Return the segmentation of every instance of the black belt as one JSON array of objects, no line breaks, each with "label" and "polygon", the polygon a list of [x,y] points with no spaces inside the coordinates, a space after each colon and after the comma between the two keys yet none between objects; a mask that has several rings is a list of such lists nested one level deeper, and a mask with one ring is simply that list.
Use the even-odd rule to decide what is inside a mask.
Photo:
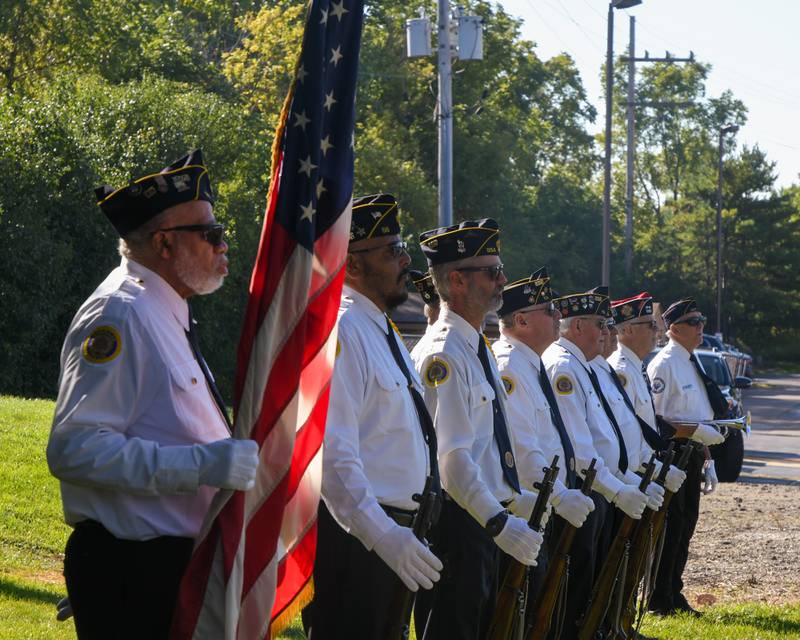
[{"label": "black belt", "polygon": [[[454,501],[452,497],[445,491],[443,491],[443,500],[447,502]],[[499,501],[501,505],[505,508],[509,506],[513,500],[513,498],[508,500],[503,501]]]},{"label": "black belt", "polygon": [[395,521],[399,525],[405,527],[412,527],[417,511],[415,510],[407,510],[385,505],[380,505],[387,515]]},{"label": "black belt", "polygon": [[74,529],[89,532],[93,531],[101,534],[105,536],[119,541],[123,543],[128,543],[145,545],[151,543],[161,540],[168,541],[166,540],[187,541],[193,544],[194,540],[193,538],[178,536],[159,536],[145,540],[141,540],[122,538],[117,537],[99,522],[91,519],[87,519],[79,522],[74,525]]}]

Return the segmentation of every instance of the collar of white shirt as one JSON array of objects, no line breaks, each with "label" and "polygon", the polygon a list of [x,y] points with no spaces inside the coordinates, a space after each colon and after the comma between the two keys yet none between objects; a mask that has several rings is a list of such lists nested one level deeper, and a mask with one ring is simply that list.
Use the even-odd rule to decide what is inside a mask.
[{"label": "collar of white shirt", "polygon": [[670,339],[668,343],[664,348],[667,353],[674,351],[677,354],[681,355],[684,359],[688,361],[692,354],[687,350],[680,344],[674,340]]},{"label": "collar of white shirt", "polygon": [[635,352],[626,346],[620,343],[617,350],[626,360],[630,361],[635,368],[641,370],[642,366],[642,361]]},{"label": "collar of white shirt", "polygon": [[121,267],[124,273],[142,281],[148,291],[157,298],[160,303],[170,310],[185,331],[189,329],[188,314],[188,304],[186,299],[182,298],[174,288],[155,272],[130,259],[122,258]]},{"label": "collar of white shirt", "polygon": [[602,355],[599,355],[594,358],[592,362],[601,368],[606,371],[610,371],[610,365],[605,358],[602,357]]},{"label": "collar of white shirt", "polygon": [[473,350],[477,353],[479,341],[479,333],[473,326],[457,313],[444,304],[441,310],[440,316],[437,322],[450,327],[453,329],[466,340]]},{"label": "collar of white shirt", "polygon": [[371,319],[376,323],[384,334],[388,334],[387,321],[387,315],[379,309],[372,300],[348,286],[344,284],[343,289],[343,297],[351,299],[353,304],[361,310]]},{"label": "collar of white shirt", "polygon": [[589,365],[581,349],[569,340],[561,336],[556,343],[576,357],[583,366],[588,370]]},{"label": "collar of white shirt", "polygon": [[523,358],[530,362],[538,372],[541,367],[541,358],[530,346],[519,340],[510,336],[503,335],[503,339],[505,340],[515,348]]}]

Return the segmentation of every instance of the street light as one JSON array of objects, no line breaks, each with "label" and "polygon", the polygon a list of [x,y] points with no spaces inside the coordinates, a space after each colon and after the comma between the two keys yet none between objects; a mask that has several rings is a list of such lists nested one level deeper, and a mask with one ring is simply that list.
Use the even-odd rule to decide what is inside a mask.
[{"label": "street light", "polygon": [[603,216],[603,222],[602,233],[603,237],[602,254],[602,284],[608,287],[610,278],[610,204],[611,182],[611,152],[612,118],[613,66],[613,9],[626,9],[641,4],[643,0],[612,0],[608,5],[607,32],[606,78],[606,101],[604,167]]},{"label": "street light", "polygon": [[716,309],[717,313],[716,322],[716,329],[721,339],[722,333],[722,224],[722,182],[723,160],[723,141],[725,134],[731,133],[735,134],[739,130],[739,126],[734,124],[729,124],[719,128],[718,159],[718,176],[716,206],[717,255],[716,258],[716,289],[717,299]]}]

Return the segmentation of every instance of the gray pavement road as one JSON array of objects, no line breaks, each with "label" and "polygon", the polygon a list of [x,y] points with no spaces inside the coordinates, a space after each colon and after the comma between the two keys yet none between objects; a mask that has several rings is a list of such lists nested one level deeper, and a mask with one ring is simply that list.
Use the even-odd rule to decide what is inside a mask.
[{"label": "gray pavement road", "polygon": [[800,374],[774,374],[757,378],[752,388],[744,391],[744,407],[752,413],[752,432],[745,440],[744,463],[740,480],[761,482],[800,483]]}]

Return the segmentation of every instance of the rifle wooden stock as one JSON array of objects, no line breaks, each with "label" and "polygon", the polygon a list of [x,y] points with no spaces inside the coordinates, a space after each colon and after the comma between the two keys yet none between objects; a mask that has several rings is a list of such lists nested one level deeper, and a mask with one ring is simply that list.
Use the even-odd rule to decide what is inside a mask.
[{"label": "rifle wooden stock", "polygon": [[[629,552],[631,535],[638,520],[626,515],[622,520],[591,594],[587,609],[579,625],[578,640],[593,640],[604,620],[618,580],[619,568]],[[656,455],[653,454],[638,488],[643,494],[652,479],[655,468],[654,460]]]},{"label": "rifle wooden stock", "polygon": [[[657,512],[646,508],[643,516],[636,526],[631,542],[628,569],[623,588],[622,597],[623,606],[620,623],[620,628],[625,639],[630,637],[636,614],[636,598],[639,584],[644,574],[652,547],[653,520]],[[662,468],[655,482],[664,488],[667,475],[675,455],[674,450],[674,443],[670,443],[662,459]],[[668,493],[670,498],[672,493],[665,490],[664,501],[660,510],[665,510],[668,506]]]},{"label": "rifle wooden stock", "polygon": [[[391,597],[387,618],[387,626],[383,637],[392,640],[406,640],[410,634],[410,621],[416,594],[406,588],[402,582],[398,580],[398,585]],[[427,544],[425,539],[429,531],[438,520],[441,507],[441,493],[437,482],[433,476],[427,476],[422,496],[416,495],[412,498],[420,504],[420,506],[413,523],[412,532],[422,543]]]},{"label": "rifle wooden stock", "polygon": [[[486,640],[510,640],[516,626],[518,626],[521,618],[520,610],[524,616],[525,599],[527,595],[527,586],[530,568],[512,557],[499,590],[495,607]],[[538,531],[542,530],[542,522],[559,469],[557,465],[560,456],[555,455],[550,467],[544,468],[545,474],[541,483],[535,486],[540,490],[528,524],[531,529]]]},{"label": "rifle wooden stock", "polygon": [[[570,551],[577,529],[566,521],[552,557],[548,558],[548,566],[540,589],[533,607],[533,615],[534,623],[532,628],[526,636],[527,640],[540,640],[547,637],[552,623],[552,619],[563,581],[569,574]],[[581,490],[586,497],[590,496],[596,473],[595,467],[596,461],[594,458],[586,471]]]}]

